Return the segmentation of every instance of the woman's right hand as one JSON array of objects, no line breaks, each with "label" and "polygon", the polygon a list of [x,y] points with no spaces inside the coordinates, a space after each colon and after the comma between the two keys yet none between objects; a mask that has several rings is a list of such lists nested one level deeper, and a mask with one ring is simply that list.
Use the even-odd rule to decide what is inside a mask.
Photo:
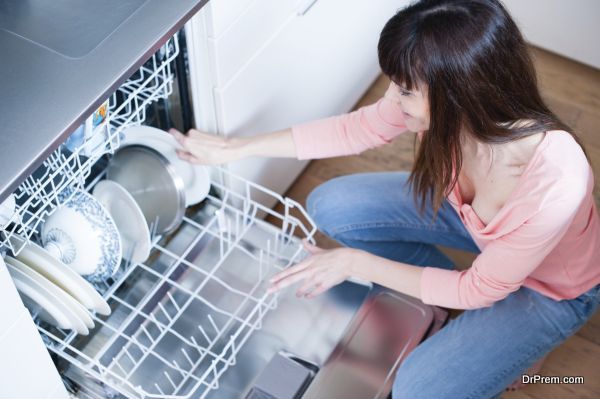
[{"label": "woman's right hand", "polygon": [[213,165],[223,164],[232,161],[238,160],[244,156],[241,150],[243,139],[237,138],[231,138],[210,134],[194,129],[189,130],[186,136],[178,130],[172,128],[168,131],[177,141],[182,148],[175,150],[180,158],[194,164]]}]

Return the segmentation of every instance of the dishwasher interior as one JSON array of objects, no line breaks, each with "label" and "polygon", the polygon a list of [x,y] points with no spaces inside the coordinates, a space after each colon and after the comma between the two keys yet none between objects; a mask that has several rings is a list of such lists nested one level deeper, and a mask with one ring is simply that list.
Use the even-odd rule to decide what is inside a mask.
[{"label": "dishwasher interior", "polygon": [[[266,293],[268,277],[302,259],[301,239],[312,239],[317,229],[298,203],[219,168],[213,168],[211,193],[203,202],[188,209],[181,225],[167,236],[152,235],[152,253],[144,263],[122,263],[116,275],[94,286],[112,307],[110,316],[92,314],[96,326],[87,337],[37,321],[35,309],[32,314],[43,339],[67,385],[75,396],[97,398],[208,398],[283,397],[266,391],[266,386],[281,385],[277,367],[267,367],[279,355],[304,368],[309,379],[288,397],[320,398],[387,397],[397,365],[423,338],[439,329],[447,315],[408,297],[362,282],[345,282],[312,300],[296,299],[291,289],[276,295]],[[61,204],[58,194],[69,186],[89,190],[103,178],[103,171],[112,154],[119,148],[123,128],[144,123],[148,106],[172,94],[174,83],[173,64],[179,53],[179,42],[176,36],[171,39],[109,98],[110,110],[106,122],[95,138],[73,151],[60,147],[15,192],[18,214],[0,235],[0,248],[16,255],[28,241],[35,241],[44,220]],[[277,199],[278,208],[267,207],[258,199],[267,196]]]}]

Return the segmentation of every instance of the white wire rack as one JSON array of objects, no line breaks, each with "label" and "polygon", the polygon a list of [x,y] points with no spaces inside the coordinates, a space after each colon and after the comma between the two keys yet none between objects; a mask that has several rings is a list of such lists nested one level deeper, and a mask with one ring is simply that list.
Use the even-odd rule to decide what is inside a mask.
[{"label": "white wire rack", "polygon": [[[111,316],[92,315],[96,326],[87,337],[68,330],[62,330],[35,319],[48,349],[65,362],[60,366],[76,370],[114,392],[133,398],[203,398],[219,387],[219,379],[236,361],[236,357],[255,330],[260,329],[265,315],[277,305],[276,296],[267,294],[267,279],[277,271],[297,262],[302,255],[299,238],[312,239],[316,229],[307,214],[297,203],[219,168],[217,172],[226,184],[212,183],[221,198],[210,195],[197,212],[190,212],[176,232],[168,237],[153,237],[153,252],[147,262],[136,264],[124,263],[114,277],[96,287],[111,306]],[[168,96],[172,91],[173,79],[170,65],[179,52],[177,39],[173,38],[111,96],[106,122],[98,128],[89,140],[71,151],[61,146],[16,191],[17,213],[0,233],[0,250],[11,250],[14,254],[35,237],[44,221],[59,204],[58,194],[68,187],[86,188],[93,166],[103,155],[113,153],[120,146],[120,132],[127,126],[141,124],[146,118],[146,107],[154,101]],[[264,204],[273,197],[279,204],[277,212]],[[270,216],[270,223],[263,221],[264,216]],[[100,143],[90,150],[91,142]]]},{"label": "white wire rack", "polygon": [[[236,356],[254,331],[260,328],[264,315],[276,306],[276,296],[266,292],[268,278],[276,272],[298,261],[302,255],[299,236],[311,240],[317,229],[298,203],[220,169],[227,178],[229,185],[214,184],[223,194],[222,200],[210,195],[196,216],[184,218],[184,223],[172,237],[155,238],[152,256],[144,263],[123,265],[115,280],[97,287],[114,310],[109,317],[94,315],[96,326],[89,337],[78,336],[74,332],[38,325],[50,350],[96,380],[102,382],[126,397],[153,398],[203,398],[212,390],[219,388],[219,379],[236,361]],[[278,213],[255,200],[266,195],[279,201]],[[257,215],[269,215],[271,223],[266,222]]]},{"label": "white wire rack", "polygon": [[156,53],[124,84],[109,98],[109,111],[105,122],[96,127],[92,135],[76,149],[69,150],[62,146],[52,153],[42,165],[20,185],[14,193],[17,205],[15,212],[10,220],[0,232],[0,248],[9,249],[17,255],[38,231],[42,223],[58,206],[58,194],[68,187],[83,188],[86,180],[89,176],[93,166],[103,154],[114,153],[120,143],[120,133],[125,127],[142,123],[146,117],[146,109],[149,104],[159,99],[168,97],[172,93],[173,75],[171,70],[173,61],[179,52],[178,43],[176,36],[171,39]]}]

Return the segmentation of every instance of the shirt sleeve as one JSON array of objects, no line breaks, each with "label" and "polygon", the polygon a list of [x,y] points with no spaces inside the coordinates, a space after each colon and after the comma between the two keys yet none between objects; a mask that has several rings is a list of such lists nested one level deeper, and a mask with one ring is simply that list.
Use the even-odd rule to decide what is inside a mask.
[{"label": "shirt sleeve", "polygon": [[495,302],[501,300],[521,287],[525,280],[540,264],[566,233],[584,196],[572,195],[569,199],[550,203],[513,231],[489,243],[475,260],[470,268],[464,271],[453,271],[431,267],[424,268],[421,279],[421,296],[424,303],[459,309],[473,309],[491,306]]},{"label": "shirt sleeve", "polygon": [[357,154],[367,149],[373,148],[390,142],[393,138],[406,131],[403,115],[399,103],[399,95],[398,88],[395,84],[391,83],[384,96],[374,104],[363,107],[353,112],[293,126],[292,133],[298,159],[314,159],[346,155]]}]

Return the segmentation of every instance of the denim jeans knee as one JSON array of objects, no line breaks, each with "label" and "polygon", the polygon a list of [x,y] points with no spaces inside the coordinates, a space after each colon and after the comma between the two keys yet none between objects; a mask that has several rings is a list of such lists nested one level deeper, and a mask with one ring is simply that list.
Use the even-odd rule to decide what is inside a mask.
[{"label": "denim jeans knee", "polygon": [[327,222],[326,218],[327,212],[319,212],[318,208],[321,204],[322,201],[328,201],[330,197],[328,194],[328,187],[327,185],[331,182],[325,182],[318,186],[310,192],[307,198],[306,203],[306,209],[309,215],[312,219],[320,231],[327,232]]},{"label": "denim jeans knee", "polygon": [[340,226],[347,222],[349,217],[355,209],[355,204],[349,196],[349,190],[352,190],[350,181],[350,176],[342,176],[330,180],[319,185],[310,193],[307,199],[307,212],[321,231],[333,238],[333,232]]},{"label": "denim jeans knee", "polygon": [[392,399],[437,398],[441,398],[444,391],[443,387],[436,385],[434,381],[425,381],[427,378],[427,367],[421,364],[423,359],[419,359],[418,352],[410,355],[406,358],[400,366],[395,377],[392,390]]}]

